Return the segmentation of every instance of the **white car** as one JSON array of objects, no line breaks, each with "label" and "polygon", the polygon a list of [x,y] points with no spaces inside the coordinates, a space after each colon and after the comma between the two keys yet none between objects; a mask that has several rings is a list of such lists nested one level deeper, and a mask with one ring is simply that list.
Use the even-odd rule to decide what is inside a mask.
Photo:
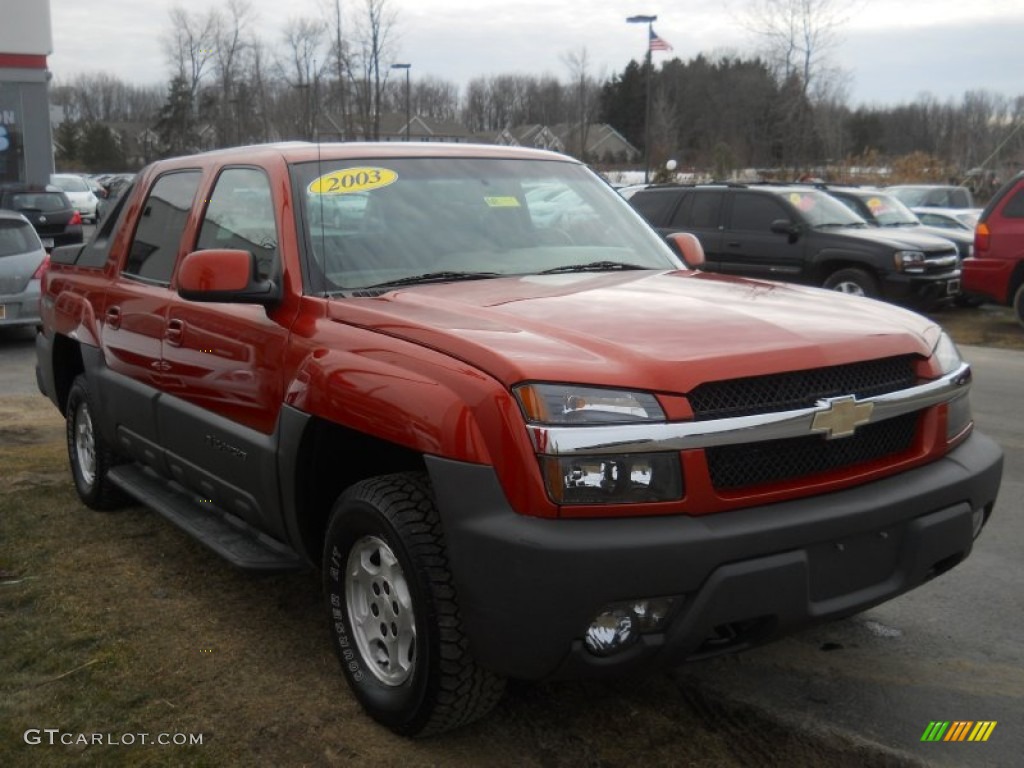
[{"label": "white car", "polygon": [[943,208],[925,208],[917,207],[912,209],[922,223],[927,225],[969,232],[973,233],[981,213],[982,208],[967,208],[963,209]]},{"label": "white car", "polygon": [[98,217],[100,202],[90,187],[82,177],[74,174],[52,174],[50,178],[50,183],[65,192],[75,209],[81,216],[85,220],[96,222]]}]

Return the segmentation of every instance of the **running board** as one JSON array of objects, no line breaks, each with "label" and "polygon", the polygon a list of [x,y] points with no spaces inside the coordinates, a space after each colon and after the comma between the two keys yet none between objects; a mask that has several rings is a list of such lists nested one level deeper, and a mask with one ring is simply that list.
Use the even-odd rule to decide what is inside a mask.
[{"label": "running board", "polygon": [[210,504],[202,504],[196,495],[190,493],[176,483],[165,481],[152,471],[133,464],[115,466],[107,473],[111,482],[144,505],[158,513],[234,565],[247,570],[270,571],[305,570],[309,566],[294,550],[262,533],[240,519]]}]

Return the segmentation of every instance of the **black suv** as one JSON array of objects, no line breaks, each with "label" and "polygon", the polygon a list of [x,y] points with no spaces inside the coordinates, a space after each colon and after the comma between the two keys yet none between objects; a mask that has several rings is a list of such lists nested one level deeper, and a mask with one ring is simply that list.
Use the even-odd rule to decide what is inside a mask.
[{"label": "black suv", "polygon": [[956,230],[926,224],[899,199],[885,191],[866,187],[835,185],[821,185],[816,186],[845,204],[870,224],[881,227],[900,228],[906,233],[931,235],[951,241],[955,245],[962,260],[970,257],[973,252],[974,233],[966,230]]},{"label": "black suv", "polygon": [[47,251],[59,246],[83,243],[82,217],[74,208],[66,194],[58,188],[50,186],[40,187],[14,183],[0,185],[0,209],[8,209],[17,211],[27,218],[35,229]]},{"label": "black suv", "polygon": [[635,192],[628,202],[664,236],[678,231],[693,232],[700,240],[706,255],[705,270],[818,285],[848,293],[927,305],[952,298],[960,291],[960,260],[955,246],[947,239],[870,227],[861,217],[823,191],[805,186],[754,184],[709,184],[705,185],[657,185]]}]

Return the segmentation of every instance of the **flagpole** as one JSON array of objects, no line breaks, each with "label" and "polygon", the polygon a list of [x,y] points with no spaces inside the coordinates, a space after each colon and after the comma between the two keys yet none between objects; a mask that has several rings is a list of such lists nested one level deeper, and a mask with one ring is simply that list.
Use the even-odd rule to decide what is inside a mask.
[{"label": "flagpole", "polygon": [[651,42],[653,35],[653,22],[658,19],[656,15],[636,15],[626,18],[627,23],[646,23],[648,27],[646,58],[646,81],[644,135],[644,149],[643,153],[644,167],[644,184],[649,183],[650,175],[650,144],[651,116],[652,62]]}]

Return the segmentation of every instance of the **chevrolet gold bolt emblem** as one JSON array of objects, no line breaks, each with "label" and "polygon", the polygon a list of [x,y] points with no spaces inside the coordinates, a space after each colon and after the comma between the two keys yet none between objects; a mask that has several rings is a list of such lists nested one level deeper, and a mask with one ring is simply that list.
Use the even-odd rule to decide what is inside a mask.
[{"label": "chevrolet gold bolt emblem", "polygon": [[874,407],[873,403],[858,403],[853,395],[840,398],[836,398],[820,401],[822,405],[828,404],[828,410],[824,410],[815,414],[811,427],[812,432],[826,432],[826,439],[849,437],[855,433],[856,427],[868,423]]}]

